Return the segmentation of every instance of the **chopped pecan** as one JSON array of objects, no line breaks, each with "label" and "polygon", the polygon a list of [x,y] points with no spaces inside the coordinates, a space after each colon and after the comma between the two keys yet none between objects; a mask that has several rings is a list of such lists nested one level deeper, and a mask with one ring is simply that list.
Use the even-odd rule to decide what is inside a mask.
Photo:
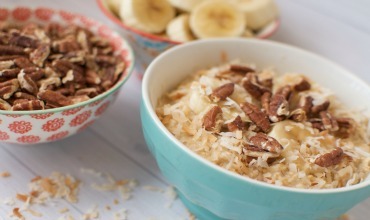
[{"label": "chopped pecan", "polygon": [[12,69],[5,69],[0,71],[0,77],[9,78],[16,78],[18,73],[20,72],[20,69],[16,68]]},{"label": "chopped pecan", "polygon": [[16,92],[15,94],[14,92],[14,97],[20,99],[35,100],[36,100],[36,96],[23,92]]},{"label": "chopped pecan", "polygon": [[75,38],[74,36],[69,36],[61,40],[57,40],[53,42],[52,46],[54,50],[60,53],[67,53],[72,51],[76,51],[81,49],[79,44]]},{"label": "chopped pecan", "polygon": [[216,88],[215,88],[210,96],[211,100],[215,102],[217,102],[221,100],[225,100],[228,97],[233,94],[234,90],[234,83],[228,83]]},{"label": "chopped pecan", "polygon": [[9,40],[9,44],[12,45],[13,45],[26,48],[36,48],[38,45],[38,40],[33,38],[33,37],[28,36],[24,35],[20,35],[20,34],[13,33],[10,39]]},{"label": "chopped pecan", "polygon": [[15,59],[14,58],[14,62],[17,67],[21,68],[25,68],[34,66],[34,64],[27,58],[23,57],[19,57]]},{"label": "chopped pecan", "polygon": [[273,83],[273,74],[272,76],[271,72],[265,71],[264,72],[258,73],[257,76],[258,83],[262,86],[268,88],[270,90],[272,89]]},{"label": "chopped pecan", "polygon": [[299,92],[309,90],[311,89],[311,84],[304,78],[302,78],[300,82],[294,85],[294,90]]},{"label": "chopped pecan", "polygon": [[74,70],[72,71],[77,72],[81,75],[83,75],[83,69],[77,65],[74,64],[66,60],[57,60],[55,61],[54,61],[52,65],[53,65],[55,72],[57,72],[62,77],[63,77],[69,72],[67,71]]},{"label": "chopped pecan", "polygon": [[44,77],[45,73],[43,70],[43,69],[37,67],[31,66],[33,67],[27,67],[22,70],[32,79],[32,80],[37,81]]},{"label": "chopped pecan", "polygon": [[271,99],[270,105],[269,106],[269,110],[268,115],[269,113],[269,119],[273,122],[278,122],[284,120],[289,114],[289,103],[285,98],[284,96],[279,94],[275,94]]},{"label": "chopped pecan", "polygon": [[217,132],[220,130],[222,123],[221,125],[222,119],[222,109],[218,106],[214,106],[204,115],[203,120],[203,127],[208,131]]},{"label": "chopped pecan", "polygon": [[329,101],[326,101],[321,104],[313,106],[311,109],[312,114],[317,114],[323,111],[327,111],[328,107],[329,109],[330,103]]},{"label": "chopped pecan", "polygon": [[294,110],[290,113],[290,114],[289,118],[294,121],[298,122],[302,122],[307,120],[307,116],[305,111],[303,109],[299,108],[298,108]]},{"label": "chopped pecan", "polygon": [[4,99],[9,99],[13,94],[14,93],[19,89],[19,83],[17,79],[13,79],[0,83],[0,97]]},{"label": "chopped pecan", "polygon": [[14,61],[18,58],[24,58],[24,56],[20,55],[0,55],[0,61]]},{"label": "chopped pecan", "polygon": [[327,111],[323,111],[319,113],[322,120],[322,123],[325,129],[331,131],[335,131],[339,130],[339,127],[336,119]]},{"label": "chopped pecan", "polygon": [[270,128],[270,123],[267,114],[263,112],[256,106],[250,103],[246,102],[241,105],[242,110],[245,112],[245,113],[250,119],[254,124],[265,132],[269,132],[268,131]]},{"label": "chopped pecan", "polygon": [[49,90],[44,90],[46,91],[41,91],[38,93],[38,97],[42,100],[44,101],[50,106],[60,107],[69,105],[73,104],[73,102],[65,96],[57,92]]},{"label": "chopped pecan", "polygon": [[21,111],[36,110],[40,110],[44,109],[44,103],[42,101],[38,100],[26,100],[18,103],[14,103],[13,107],[12,108],[13,111]]},{"label": "chopped pecan", "polygon": [[89,70],[86,73],[86,81],[88,84],[95,85],[99,85],[101,83],[101,79],[98,74],[95,71]]},{"label": "chopped pecan", "polygon": [[269,92],[265,92],[261,97],[261,105],[263,109],[266,114],[269,114],[270,109],[270,105],[271,93]]},{"label": "chopped pecan", "polygon": [[26,75],[24,71],[21,71],[18,75],[18,79],[20,87],[25,90],[32,94],[36,95],[38,93],[38,89],[39,89],[35,81],[34,81],[27,75]]},{"label": "chopped pecan", "polygon": [[254,73],[249,73],[243,78],[242,83],[243,86],[250,95],[257,99],[258,99],[266,92],[270,92],[269,89],[264,87],[258,83],[258,79],[256,74]]},{"label": "chopped pecan", "polygon": [[342,138],[347,138],[354,132],[355,128],[353,119],[349,118],[336,118],[337,124],[338,122],[339,130],[334,134]]},{"label": "chopped pecan", "polygon": [[30,55],[30,60],[35,64],[40,67],[43,67],[44,63],[45,59],[46,60],[50,53],[50,49],[49,45],[45,44],[42,44],[36,48]]},{"label": "chopped pecan", "polygon": [[227,127],[229,131],[233,132],[237,130],[243,130],[247,127],[245,122],[243,122],[240,116],[237,116],[233,121],[227,124]]},{"label": "chopped pecan", "polygon": [[243,154],[247,155],[251,157],[260,157],[265,155],[269,158],[272,158],[279,157],[283,149],[282,145],[275,139],[266,135],[267,134],[261,133],[257,133],[255,136],[251,137],[248,144],[244,144],[244,146],[242,150]]},{"label": "chopped pecan", "polygon": [[86,95],[78,95],[76,96],[70,96],[69,98],[72,102],[74,104],[86,101],[90,99],[90,97]]},{"label": "chopped pecan", "polygon": [[276,93],[276,94],[280,94],[281,95],[288,101],[290,100],[292,94],[292,90],[291,86],[287,85],[285,86],[284,86],[278,89]]},{"label": "chopped pecan", "polygon": [[326,130],[325,129],[321,119],[316,118],[313,118],[308,120],[311,124],[312,128],[318,129],[320,131]]},{"label": "chopped pecan", "polygon": [[116,64],[117,62],[115,57],[104,55],[99,55],[95,57],[95,61],[99,66],[106,67],[112,66]]},{"label": "chopped pecan", "polygon": [[252,68],[247,66],[237,65],[230,65],[230,71],[242,73],[245,73],[246,74],[250,72],[254,72],[256,71]]},{"label": "chopped pecan", "polygon": [[322,167],[328,167],[339,164],[341,161],[344,155],[345,155],[342,149],[338,147],[337,146],[334,150],[328,153],[322,155],[317,158],[316,159],[314,163]]},{"label": "chopped pecan", "polygon": [[14,65],[14,61],[9,60],[7,61],[0,61],[0,70],[8,69],[12,67]]},{"label": "chopped pecan", "polygon": [[75,93],[76,96],[80,96],[85,95],[91,98],[92,98],[98,95],[98,92],[96,88],[90,87],[92,88],[86,88],[77,90]]}]

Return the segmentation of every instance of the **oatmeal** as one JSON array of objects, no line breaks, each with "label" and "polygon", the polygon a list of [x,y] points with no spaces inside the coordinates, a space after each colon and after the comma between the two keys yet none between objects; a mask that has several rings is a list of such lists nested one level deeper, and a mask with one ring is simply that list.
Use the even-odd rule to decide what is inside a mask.
[{"label": "oatmeal", "polygon": [[285,74],[278,77],[273,70],[267,69],[258,71],[252,65],[226,64],[221,66],[199,71],[184,81],[175,89],[163,97],[159,102],[157,114],[162,122],[176,138],[193,151],[221,167],[244,176],[272,184],[300,188],[309,188],[318,189],[343,187],[361,182],[367,177],[370,171],[370,132],[369,118],[362,112],[352,110],[340,102],[331,91],[319,85],[303,75],[297,74]]}]

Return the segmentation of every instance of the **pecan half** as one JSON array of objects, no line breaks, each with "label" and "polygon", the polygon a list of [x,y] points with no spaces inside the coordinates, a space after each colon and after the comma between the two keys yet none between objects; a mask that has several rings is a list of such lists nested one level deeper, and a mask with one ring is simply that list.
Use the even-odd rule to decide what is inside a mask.
[{"label": "pecan half", "polygon": [[98,95],[98,92],[96,88],[83,88],[85,89],[80,89],[75,92],[75,95],[78,96],[85,95],[91,98],[92,98]]},{"label": "pecan half", "polygon": [[290,100],[292,93],[292,87],[288,85],[284,86],[278,89],[276,93],[276,94],[280,94],[281,95],[288,101]]},{"label": "pecan half", "polygon": [[337,124],[338,122],[339,130],[334,134],[342,138],[347,138],[353,133],[355,128],[353,119],[349,118],[336,118]]},{"label": "pecan half", "polygon": [[327,111],[328,107],[329,109],[330,103],[329,101],[326,101],[324,102],[323,103],[318,105],[312,106],[311,110],[312,114],[317,114],[323,111]]},{"label": "pecan half", "polygon": [[250,95],[255,98],[258,99],[266,92],[270,92],[270,90],[269,89],[264,87],[258,83],[258,79],[256,74],[254,73],[248,73],[242,80],[242,84],[243,86]]},{"label": "pecan half", "polygon": [[266,113],[262,112],[258,107],[250,103],[246,102],[242,104],[241,103],[241,108],[254,124],[265,132],[269,132],[268,131],[270,128],[270,122]]},{"label": "pecan half", "polygon": [[0,55],[25,55],[27,54],[23,48],[16,46],[0,45]]},{"label": "pecan half", "polygon": [[233,132],[237,130],[243,130],[247,128],[245,127],[247,127],[245,122],[243,122],[240,116],[237,116],[233,121],[227,124],[227,127],[229,131]]},{"label": "pecan half", "polygon": [[98,74],[95,71],[89,70],[86,73],[86,81],[88,84],[95,85],[99,85],[101,83],[101,79]]},{"label": "pecan half", "polygon": [[50,49],[49,45],[45,44],[42,44],[35,49],[30,55],[30,60],[35,64],[40,67],[43,67],[44,63],[45,59],[46,60],[50,53]]},{"label": "pecan half", "polygon": [[42,101],[38,100],[25,100],[14,104],[12,108],[13,111],[23,111],[36,110],[40,110],[44,109],[44,103]]},{"label": "pecan half", "polygon": [[255,70],[254,69],[247,66],[237,65],[230,65],[230,71],[241,73],[245,73],[246,74],[250,72],[255,72]]},{"label": "pecan half", "polygon": [[28,36],[24,35],[20,35],[20,34],[13,33],[11,38],[9,40],[9,44],[12,45],[13,45],[26,48],[36,48],[38,44],[38,40],[33,38],[33,37]]},{"label": "pecan half", "polygon": [[204,115],[203,120],[203,128],[204,126],[205,130],[215,132],[219,131],[221,127],[222,117],[222,109],[218,106],[214,106]]},{"label": "pecan half", "polygon": [[339,127],[336,119],[327,111],[323,111],[319,113],[322,120],[322,123],[325,129],[331,131],[335,131],[339,130]]},{"label": "pecan half", "polygon": [[312,128],[318,129],[320,131],[326,130],[325,129],[321,119],[316,118],[313,118],[308,120],[311,124]]},{"label": "pecan half", "polygon": [[299,92],[309,90],[311,89],[311,85],[306,79],[302,78],[300,82],[294,85],[294,87],[293,87],[295,91]]},{"label": "pecan half", "polygon": [[220,100],[224,100],[228,97],[233,94],[234,90],[234,83],[228,83],[216,88],[215,88],[210,96],[211,100],[215,102],[219,102]]},{"label": "pecan half", "polygon": [[26,75],[24,71],[21,71],[18,75],[18,77],[17,77],[21,88],[27,91],[32,94],[36,95],[38,93],[38,89],[39,89],[36,83],[27,75]]},{"label": "pecan half", "polygon": [[269,158],[272,158],[279,157],[283,149],[282,145],[275,139],[266,135],[267,134],[261,133],[259,133],[249,139],[250,143],[244,145],[242,150],[243,154],[244,154],[250,157],[260,157],[265,155]]},{"label": "pecan half", "polygon": [[60,107],[69,105],[73,104],[73,102],[65,96],[57,92],[49,90],[45,90],[47,91],[42,91],[38,93],[38,97],[42,100],[44,101],[50,106]]},{"label": "pecan half", "polygon": [[36,96],[23,92],[16,92],[15,94],[14,92],[14,97],[20,99],[35,100],[36,100]]},{"label": "pecan half", "polygon": [[271,101],[269,107],[269,119],[273,122],[278,122],[284,120],[289,114],[289,103],[285,98],[284,96],[279,94],[275,94],[271,99]]},{"label": "pecan half", "polygon": [[17,79],[13,79],[0,83],[0,97],[4,99],[9,99],[19,88],[19,83]]},{"label": "pecan half", "polygon": [[19,57],[15,59],[14,58],[14,62],[17,67],[21,68],[25,68],[34,66],[34,64],[27,58],[23,57]]},{"label": "pecan half", "polygon": [[271,93],[269,92],[265,92],[261,97],[261,105],[266,114],[269,114],[270,109],[270,105]]},{"label": "pecan half", "polygon": [[305,111],[307,116],[311,113],[311,109],[313,105],[313,98],[310,96],[302,96],[299,101],[298,106],[298,108],[300,108],[304,111]]},{"label": "pecan half", "polygon": [[322,167],[328,167],[339,164],[341,161],[344,155],[344,153],[342,149],[338,147],[337,146],[334,150],[328,153],[322,155],[317,158],[316,159],[314,163]]},{"label": "pecan half", "polygon": [[0,77],[9,78],[16,78],[18,73],[20,72],[20,69],[16,68],[12,68],[14,69],[5,69],[0,71]]}]

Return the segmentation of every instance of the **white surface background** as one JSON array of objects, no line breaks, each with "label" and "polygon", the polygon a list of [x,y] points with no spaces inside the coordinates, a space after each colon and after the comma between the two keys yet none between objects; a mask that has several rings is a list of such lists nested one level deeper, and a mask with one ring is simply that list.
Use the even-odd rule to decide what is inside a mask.
[{"label": "white surface background", "polygon": [[[170,209],[164,207],[170,200],[160,193],[143,190],[140,186],[147,185],[153,185],[165,189],[167,185],[146,147],[141,133],[139,113],[140,87],[140,80],[134,75],[125,85],[116,103],[108,110],[106,114],[91,127],[81,134],[56,143],[25,147],[15,145],[1,144],[0,151],[0,172],[8,171],[13,175],[9,178],[0,179],[0,200],[7,197],[13,196],[17,193],[27,192],[27,182],[36,175],[47,176],[53,171],[58,171],[71,174],[84,182],[79,195],[79,204],[69,204],[63,201],[58,203],[57,207],[39,207],[33,208],[45,214],[42,218],[31,217],[26,219],[56,219],[62,215],[57,212],[60,208],[68,207],[72,215],[77,219],[81,219],[81,214],[94,205],[98,205],[100,211],[100,219],[112,219],[114,210],[125,208],[129,210],[127,219],[188,219],[188,213],[180,202],[176,201]],[[277,41],[288,43],[320,54],[342,65],[366,81],[370,83],[370,0],[331,0],[321,1],[299,0],[277,0],[281,13],[281,27],[271,39]],[[118,179],[136,178],[140,183],[132,200],[124,202],[120,199],[120,205],[114,205],[113,200],[121,197],[116,193],[104,193],[93,190],[88,186],[96,179],[80,172],[80,167],[91,168],[112,174]],[[99,10],[94,0],[0,0],[0,6],[15,6],[19,5],[42,6],[64,9],[80,13],[99,20],[112,27],[116,27]],[[349,213],[352,220],[366,220],[370,214],[370,198],[357,206]],[[0,203],[0,219],[5,219],[11,208]],[[113,210],[108,212],[103,208],[109,204]]]}]

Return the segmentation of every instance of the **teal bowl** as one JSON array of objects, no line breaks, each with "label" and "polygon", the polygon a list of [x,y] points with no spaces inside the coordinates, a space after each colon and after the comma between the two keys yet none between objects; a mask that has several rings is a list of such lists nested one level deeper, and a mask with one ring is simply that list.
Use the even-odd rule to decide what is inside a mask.
[{"label": "teal bowl", "polygon": [[152,62],[144,75],[142,90],[141,117],[144,136],[147,144],[161,171],[167,179],[176,189],[180,198],[190,211],[200,220],[230,219],[257,220],[292,220],[335,219],[356,205],[370,196],[370,182],[369,178],[359,184],[337,189],[324,189],[320,190],[291,188],[273,185],[235,174],[220,167],[204,159],[186,147],[173,136],[160,121],[155,112],[156,106],[159,98],[197,70],[219,64],[226,57],[230,60],[237,59],[254,63],[260,67],[273,67],[279,72],[297,72],[305,74],[313,80],[330,89],[347,105],[353,107],[361,106],[370,109],[370,89],[368,85],[349,72],[324,58],[297,48],[274,42],[255,40],[219,39],[193,42],[175,47],[163,53]]}]

